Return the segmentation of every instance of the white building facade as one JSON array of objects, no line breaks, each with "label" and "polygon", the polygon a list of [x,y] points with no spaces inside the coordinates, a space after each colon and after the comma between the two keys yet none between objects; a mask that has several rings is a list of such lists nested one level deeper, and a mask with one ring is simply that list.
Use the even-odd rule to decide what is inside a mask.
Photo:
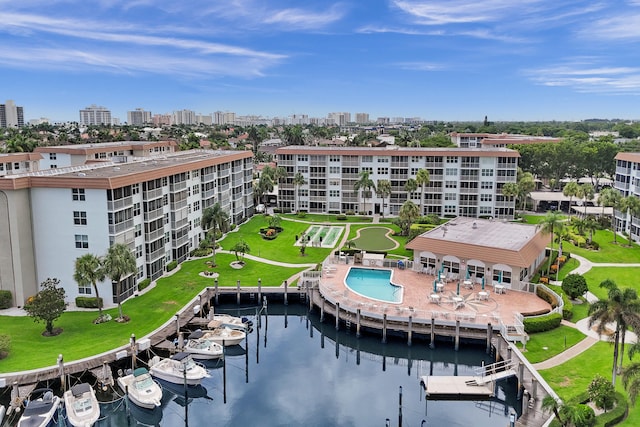
[{"label": "white building facade", "polygon": [[[621,152],[616,155],[616,171],[614,188],[620,192],[623,197],[633,197],[640,198],[640,153],[629,153]],[[632,241],[640,242],[640,215],[635,215],[631,212],[622,212],[615,209],[614,213],[616,220],[616,231],[619,232],[627,233]]]},{"label": "white building facade", "polygon": [[[75,259],[87,253],[103,256],[113,243],[126,244],[136,256],[137,272],[124,280],[120,296],[109,280],[99,283],[99,292],[106,304],[115,303],[132,295],[137,288],[137,281],[145,278],[156,279],[164,273],[169,262],[185,260],[191,250],[196,249],[204,235],[201,225],[203,210],[217,202],[229,214],[231,223],[240,223],[253,214],[253,198],[252,181],[253,161],[251,152],[193,150],[160,155],[124,162],[107,161],[0,177],[0,236],[11,244],[0,246],[0,288],[12,291],[15,305],[21,306],[27,298],[37,292],[39,283],[50,277],[59,278],[70,302],[78,296],[93,296],[92,287],[79,287],[73,279]],[[41,153],[45,159],[48,153]]]},{"label": "white building facade", "polygon": [[[288,146],[276,149],[277,164],[287,170],[288,178],[279,185],[278,197],[280,205],[287,211],[295,209],[312,212],[344,213],[349,211],[391,215],[397,215],[403,203],[410,200],[421,207],[421,215],[433,214],[443,217],[463,216],[512,219],[515,211],[515,201],[502,195],[502,186],[506,183],[516,181],[519,152],[507,149],[474,150],[451,148],[419,148],[389,147],[385,148]],[[383,198],[372,189],[365,199],[364,191],[355,191],[354,186],[359,179],[361,171],[367,171],[375,186],[382,180],[388,180],[391,185],[391,194]],[[423,193],[420,185],[415,192],[408,193],[405,189],[405,183],[411,178],[415,179],[420,169],[428,169],[430,176],[430,182]],[[292,179],[298,172],[303,176],[305,184],[295,186]]]}]

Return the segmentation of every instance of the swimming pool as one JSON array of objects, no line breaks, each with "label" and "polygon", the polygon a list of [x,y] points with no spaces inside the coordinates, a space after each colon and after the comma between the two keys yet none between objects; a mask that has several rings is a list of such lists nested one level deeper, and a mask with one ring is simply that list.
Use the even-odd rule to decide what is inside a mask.
[{"label": "swimming pool", "polygon": [[403,287],[396,285],[391,282],[392,271],[388,269],[375,269],[351,267],[345,279],[345,284],[347,288],[364,297],[391,303],[401,303],[403,298]]}]

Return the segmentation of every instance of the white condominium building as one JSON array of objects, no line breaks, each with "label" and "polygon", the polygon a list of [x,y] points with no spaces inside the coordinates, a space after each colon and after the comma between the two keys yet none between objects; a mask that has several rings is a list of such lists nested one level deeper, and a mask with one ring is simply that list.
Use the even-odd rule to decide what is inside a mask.
[{"label": "white condominium building", "polygon": [[[633,153],[621,152],[616,155],[616,171],[614,187],[619,191],[624,198],[630,196],[640,198],[640,153]],[[630,212],[623,212],[616,210],[614,213],[616,220],[616,231],[628,233],[632,241],[640,242],[640,216],[634,215]]]},{"label": "white condominium building", "polygon": [[[387,215],[397,215],[403,203],[409,200],[420,206],[422,215],[433,214],[446,217],[462,216],[513,219],[515,203],[511,198],[502,195],[502,186],[508,182],[516,182],[519,153],[505,148],[491,149],[421,148],[388,147],[384,148],[288,146],[276,149],[277,163],[287,170],[288,178],[279,185],[278,194],[279,204],[286,210],[338,213],[362,211]],[[391,185],[391,193],[383,198],[374,190],[367,192],[353,190],[363,171],[367,171],[376,188],[381,180],[388,180]],[[424,187],[424,194],[420,185],[409,194],[404,188],[409,179],[415,179],[421,169],[429,170],[430,182]],[[304,177],[304,184],[294,184],[294,178],[298,172]]]},{"label": "white condominium building", "polygon": [[111,111],[105,107],[93,104],[79,111],[80,125],[112,125],[112,118]]},{"label": "white condominium building", "polygon": [[[12,164],[11,172],[0,177],[0,240],[7,244],[0,245],[0,289],[12,291],[15,305],[22,306],[28,297],[38,292],[38,284],[50,276],[60,279],[70,302],[78,296],[92,296],[92,287],[80,287],[73,279],[75,259],[87,253],[103,256],[113,243],[123,243],[130,247],[136,258],[137,273],[125,279],[120,296],[109,280],[99,283],[99,291],[106,304],[131,296],[136,288],[136,280],[161,277],[168,262],[185,260],[190,251],[198,246],[204,234],[200,224],[204,209],[218,202],[228,214],[232,223],[239,223],[253,214],[253,194],[252,183],[253,163],[252,152],[199,150],[173,152],[174,142],[125,142],[72,146],[42,147],[30,155],[42,157],[39,170],[20,152],[15,162],[0,158],[3,165]],[[15,163],[20,163],[24,173],[16,173]]]}]

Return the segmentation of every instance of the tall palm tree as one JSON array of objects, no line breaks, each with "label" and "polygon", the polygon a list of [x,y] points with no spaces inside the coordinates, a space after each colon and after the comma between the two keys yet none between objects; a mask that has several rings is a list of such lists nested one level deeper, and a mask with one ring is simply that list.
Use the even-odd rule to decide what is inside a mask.
[{"label": "tall palm tree", "polygon": [[563,195],[567,197],[569,197],[569,209],[568,207],[569,215],[569,219],[571,219],[572,211],[571,207],[572,205],[572,199],[579,194],[580,187],[578,183],[574,181],[571,181],[565,185],[563,189]]},{"label": "tall palm tree", "polygon": [[100,258],[93,254],[88,253],[76,258],[75,263],[74,279],[80,286],[85,287],[91,284],[95,292],[97,300],[99,312],[99,319],[103,319],[102,305],[102,301],[99,294],[97,283],[103,281],[105,278],[105,273]]},{"label": "tall palm tree", "polygon": [[583,205],[584,203],[584,214],[586,217],[587,207],[587,201],[590,201],[594,199],[595,195],[595,190],[592,184],[587,183],[579,186],[578,196],[584,200]]},{"label": "tall palm tree", "polygon": [[136,264],[136,260],[132,252],[127,245],[118,243],[111,246],[108,250],[103,262],[104,271],[106,275],[111,278],[112,282],[116,283],[119,316],[122,321],[123,317],[121,299],[121,284],[123,279],[132,274],[135,274],[137,270]]},{"label": "tall palm tree", "polygon": [[548,211],[541,222],[542,230],[543,234],[551,234],[551,248],[547,270],[547,275],[549,274],[551,263],[553,256],[553,245],[555,237],[555,234],[559,234],[564,229],[564,225],[562,215],[559,211]]},{"label": "tall palm tree", "polygon": [[384,216],[384,210],[385,206],[384,201],[385,198],[390,196],[392,191],[392,189],[391,184],[389,180],[379,180],[378,183],[376,190],[376,194],[380,197],[382,198],[382,216]]},{"label": "tall palm tree", "polygon": [[417,190],[418,186],[418,185],[417,181],[413,178],[409,178],[405,183],[404,188],[408,195],[407,199],[410,200],[411,198],[411,194],[415,192]]},{"label": "tall palm tree", "polygon": [[413,223],[419,216],[419,208],[416,204],[409,200],[406,200],[401,207],[399,212],[399,216],[400,226],[404,235],[408,235],[410,228]]},{"label": "tall palm tree", "polygon": [[299,187],[306,184],[306,182],[304,177],[301,172],[297,172],[293,178],[293,182],[295,190],[294,200],[295,204],[295,208],[296,212],[298,211],[299,191]]},{"label": "tall palm tree", "polygon": [[374,182],[370,177],[370,172],[366,170],[360,172],[359,176],[359,180],[355,182],[353,189],[357,192],[361,190],[363,191],[364,205],[364,209],[366,213],[366,205],[367,195],[372,188],[375,192],[375,186]]},{"label": "tall palm tree", "polygon": [[273,181],[270,175],[262,174],[256,183],[254,180],[254,193],[256,197],[259,202],[264,204],[264,195],[273,191],[274,187]]},{"label": "tall palm tree", "polygon": [[229,221],[229,214],[223,210],[219,202],[217,202],[209,208],[204,209],[201,224],[202,228],[207,231],[207,235],[211,237],[213,251],[212,260],[212,264],[216,265],[215,261],[216,249],[216,230],[220,230],[222,234],[228,231]]},{"label": "tall palm tree", "polygon": [[[633,195],[629,195],[623,199],[621,205],[621,209],[625,214],[626,217],[640,217],[640,198]],[[631,222],[631,218],[628,222],[629,223]]]},{"label": "tall palm tree", "polygon": [[[279,188],[280,186],[281,181],[286,179],[288,176],[287,169],[281,166],[278,166],[275,170],[275,171],[272,178],[278,185]],[[278,207],[281,208],[280,201],[280,196],[278,193]]]},{"label": "tall palm tree", "polygon": [[621,205],[623,199],[621,194],[618,190],[609,187],[602,190],[599,195],[598,201],[601,205],[604,212],[604,207],[612,207],[614,211],[611,216],[611,229],[614,235],[614,243],[617,243],[617,237],[616,222],[615,211],[618,210]]},{"label": "tall palm tree", "polygon": [[620,368],[618,368],[619,347],[624,354],[624,343],[626,331],[629,326],[636,330],[640,330],[640,301],[635,290],[631,288],[619,289],[613,280],[605,280],[599,286],[608,289],[608,298],[596,301],[590,305],[589,312],[589,327],[597,324],[596,331],[600,334],[605,332],[608,324],[615,322],[615,330],[612,338],[614,345],[613,365],[612,374],[612,384],[615,385],[617,371],[622,368],[622,359],[620,362]]},{"label": "tall palm tree", "polygon": [[420,214],[424,216],[424,198],[425,188],[430,182],[430,175],[428,169],[420,169],[416,175],[416,181],[417,185],[421,186],[421,195]]},{"label": "tall palm tree", "polygon": [[[640,362],[633,362],[622,371],[622,377],[623,385],[626,390],[632,405],[635,406],[637,398],[640,393]],[[640,352],[640,342],[635,342],[629,349],[629,358],[632,359],[636,353]]]},{"label": "tall palm tree", "polygon": [[513,201],[515,197],[517,197],[519,193],[519,189],[517,183],[512,182],[508,182],[503,185],[501,191],[502,195],[508,198],[510,200],[508,201]]},{"label": "tall palm tree", "polygon": [[517,182],[518,190],[518,197],[520,201],[521,205],[521,209],[524,210],[526,206],[526,199],[535,188],[535,180],[533,174],[530,172],[524,172],[519,167],[518,172]]}]

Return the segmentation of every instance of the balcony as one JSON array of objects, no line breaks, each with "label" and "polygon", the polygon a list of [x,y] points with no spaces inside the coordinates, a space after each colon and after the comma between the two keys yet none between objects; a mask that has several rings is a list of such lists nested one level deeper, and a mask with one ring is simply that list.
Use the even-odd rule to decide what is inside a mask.
[{"label": "balcony", "polygon": [[172,211],[176,211],[187,207],[188,203],[186,198],[184,199],[179,201],[175,201],[170,203],[170,207]]},{"label": "balcony", "polygon": [[125,221],[118,224],[112,225],[109,226],[109,234],[113,235],[122,233],[123,232],[130,229],[134,228],[133,218]]},{"label": "balcony", "polygon": [[176,230],[187,225],[188,223],[188,218],[186,217],[184,218],[176,221],[172,220],[171,223],[171,228],[174,230]]},{"label": "balcony", "polygon": [[154,231],[146,233],[145,234],[145,240],[148,242],[154,241],[164,236],[164,228],[159,228]]},{"label": "balcony", "polygon": [[165,254],[165,250],[163,246],[161,248],[151,253],[147,253],[146,256],[146,262],[150,263],[162,258]]},{"label": "balcony", "polygon": [[133,201],[132,197],[128,197],[124,198],[112,201],[108,201],[108,210],[114,212],[120,210],[124,208],[130,207],[133,205]]},{"label": "balcony", "polygon": [[159,218],[163,217],[163,211],[162,207],[158,208],[158,209],[144,213],[144,221],[147,222],[155,220]]},{"label": "balcony", "polygon": [[187,180],[176,183],[174,183],[170,184],[170,191],[173,192],[177,192],[182,190],[186,190],[187,186]]},{"label": "balcony", "polygon": [[186,234],[180,237],[172,239],[172,246],[173,248],[177,248],[186,244],[189,242],[189,238],[188,234]]},{"label": "balcony", "polygon": [[149,190],[143,192],[143,196],[145,201],[147,201],[160,198],[163,196],[163,189],[161,188],[155,188],[157,189]]},{"label": "balcony", "polygon": [[215,180],[216,176],[214,173],[212,173],[208,174],[202,175],[201,181],[204,182],[210,182]]}]

